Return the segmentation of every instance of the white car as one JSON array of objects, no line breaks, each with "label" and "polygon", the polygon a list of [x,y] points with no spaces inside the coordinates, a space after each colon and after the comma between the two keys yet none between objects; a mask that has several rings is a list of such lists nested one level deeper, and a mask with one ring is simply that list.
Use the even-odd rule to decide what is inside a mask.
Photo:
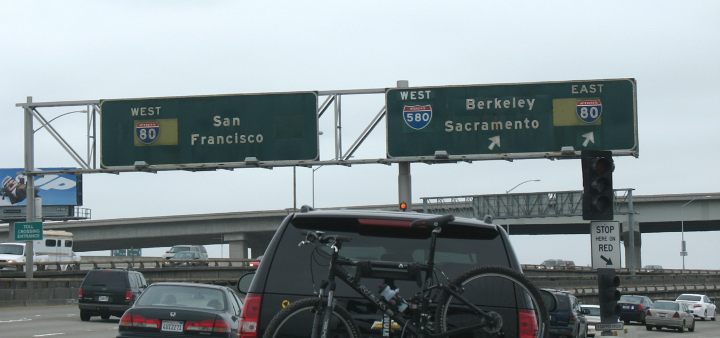
[{"label": "white car", "polygon": [[676,301],[683,302],[687,304],[692,311],[694,316],[706,320],[709,318],[714,321],[716,316],[716,306],[712,300],[708,296],[700,294],[682,294],[677,297]]},{"label": "white car", "polygon": [[586,319],[587,325],[587,337],[593,337],[597,335],[595,328],[595,324],[600,323],[601,321],[600,307],[597,305],[581,304],[582,313],[583,313]]}]

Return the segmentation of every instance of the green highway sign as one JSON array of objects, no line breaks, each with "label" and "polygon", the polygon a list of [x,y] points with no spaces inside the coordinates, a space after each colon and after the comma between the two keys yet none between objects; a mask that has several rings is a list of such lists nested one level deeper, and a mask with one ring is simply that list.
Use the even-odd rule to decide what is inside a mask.
[{"label": "green highway sign", "polygon": [[43,222],[16,222],[14,225],[14,241],[22,241],[43,240]]},{"label": "green highway sign", "polygon": [[248,158],[259,161],[317,160],[318,156],[317,94],[313,92],[155,98],[101,100],[101,165],[106,168],[121,167],[133,167],[138,161],[152,165],[215,164],[243,162]]},{"label": "green highway sign", "polygon": [[611,150],[616,155],[629,155],[638,156],[636,97],[636,84],[634,79],[608,79],[559,82],[435,87],[394,88],[386,91],[388,158],[437,156],[438,152],[452,159],[461,159],[466,156],[480,156],[485,159],[524,158],[533,158],[545,156],[578,155],[581,150]]}]

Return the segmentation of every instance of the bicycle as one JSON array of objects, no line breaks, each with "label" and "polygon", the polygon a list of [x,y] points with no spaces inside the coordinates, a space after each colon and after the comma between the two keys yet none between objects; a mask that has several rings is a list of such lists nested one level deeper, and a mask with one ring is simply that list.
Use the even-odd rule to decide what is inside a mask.
[{"label": "bicycle", "polygon": [[[338,235],[327,235],[320,231],[308,232],[299,245],[315,244],[317,250],[319,246],[329,246],[330,252],[327,280],[322,281],[317,297],[305,298],[293,302],[273,317],[264,333],[264,338],[307,337],[309,333],[304,331],[310,323],[309,336],[314,338],[341,337],[360,337],[360,332],[349,312],[337,303],[335,295],[337,277],[383,313],[382,331],[383,337],[389,337],[394,323],[401,328],[400,337],[450,337],[459,334],[505,337],[503,333],[503,318],[498,312],[484,310],[462,295],[472,283],[481,278],[498,278],[511,282],[518,301],[524,301],[526,308],[519,310],[518,317],[530,316],[532,320],[523,327],[517,328],[525,337],[544,338],[547,334],[548,313],[538,289],[519,272],[503,267],[480,267],[469,270],[450,283],[443,283],[439,276],[446,275],[435,266],[435,251],[438,234],[442,233],[442,227],[453,221],[455,216],[448,215],[427,219],[413,221],[410,226],[430,230],[430,248],[426,263],[383,261],[358,261],[339,256],[344,243],[352,239]],[[422,287],[409,301],[398,295],[398,290],[393,287],[394,280],[415,280]],[[388,283],[377,295],[359,281],[364,277],[385,279]],[[347,266],[354,268],[354,273],[347,270]],[[299,323],[306,324],[299,328]]]}]

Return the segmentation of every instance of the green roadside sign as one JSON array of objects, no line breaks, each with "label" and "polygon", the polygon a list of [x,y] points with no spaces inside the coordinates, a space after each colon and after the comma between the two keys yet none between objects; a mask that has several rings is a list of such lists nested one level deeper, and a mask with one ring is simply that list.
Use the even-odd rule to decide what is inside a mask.
[{"label": "green roadside sign", "polygon": [[438,152],[455,159],[476,156],[486,159],[531,158],[572,154],[577,155],[583,150],[612,150],[614,155],[639,155],[637,131],[636,84],[634,79],[610,79],[556,82],[436,87],[393,88],[386,91],[388,158],[437,156]]},{"label": "green roadside sign", "polygon": [[15,222],[14,225],[14,241],[22,241],[43,240],[43,222]]},{"label": "green roadside sign", "polygon": [[317,94],[312,91],[291,93],[258,94],[101,100],[101,164],[103,168],[132,167],[139,161],[151,165],[217,164],[243,162],[248,158],[259,161],[291,161],[316,160],[318,156]]}]

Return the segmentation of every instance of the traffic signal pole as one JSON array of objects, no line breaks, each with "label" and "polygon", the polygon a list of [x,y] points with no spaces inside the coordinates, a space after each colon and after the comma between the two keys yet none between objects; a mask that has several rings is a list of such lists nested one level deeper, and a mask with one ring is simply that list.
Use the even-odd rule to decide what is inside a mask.
[{"label": "traffic signal pole", "polygon": [[617,288],[620,284],[620,279],[616,274],[615,269],[610,269],[603,268],[597,269],[598,289],[598,302],[600,307],[601,319],[601,327],[606,326],[598,331],[602,331],[601,336],[610,336],[614,335],[611,329],[607,329],[608,326],[617,326],[612,329],[622,329],[622,325],[618,320],[620,312],[620,309],[617,303],[620,297],[620,293]]}]

